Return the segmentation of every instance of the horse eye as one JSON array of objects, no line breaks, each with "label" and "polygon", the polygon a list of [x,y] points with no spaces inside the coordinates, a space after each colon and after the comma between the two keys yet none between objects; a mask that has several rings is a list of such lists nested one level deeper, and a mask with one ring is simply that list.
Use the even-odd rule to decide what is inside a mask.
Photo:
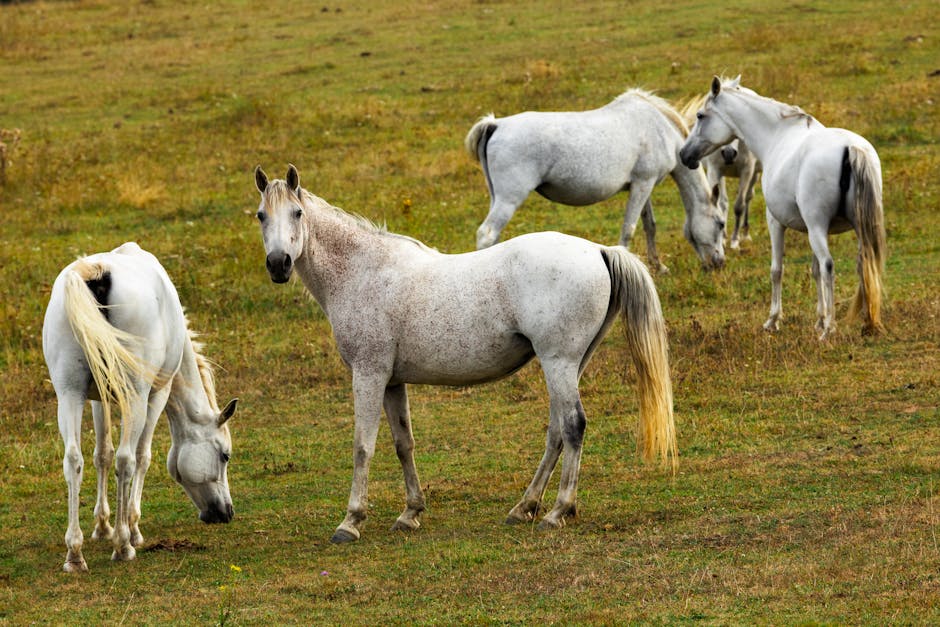
[{"label": "horse eye", "polygon": [[302,209],[298,208],[294,210],[294,216],[297,220],[298,219],[302,216]]},{"label": "horse eye", "polygon": [[696,116],[697,120],[701,120],[705,117],[703,113],[702,112],[698,112]]},{"label": "horse eye", "polygon": [[265,213],[261,210],[259,210],[256,215],[257,219],[261,222],[263,223],[265,221],[266,217]]},{"label": "horse eye", "polygon": [[227,453],[222,452],[220,456],[223,463],[228,463],[230,459],[230,455]]}]

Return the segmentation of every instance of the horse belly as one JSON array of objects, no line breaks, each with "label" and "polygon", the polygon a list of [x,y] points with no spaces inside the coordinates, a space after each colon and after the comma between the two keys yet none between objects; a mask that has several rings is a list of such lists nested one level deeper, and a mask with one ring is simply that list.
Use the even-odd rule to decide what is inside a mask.
[{"label": "horse belly", "polygon": [[409,350],[405,347],[400,346],[393,377],[396,382],[455,386],[472,385],[497,380],[513,373],[530,361],[535,354],[531,343],[522,335],[513,333],[484,339],[466,334],[455,335],[445,342],[436,342],[423,346],[421,350]]}]

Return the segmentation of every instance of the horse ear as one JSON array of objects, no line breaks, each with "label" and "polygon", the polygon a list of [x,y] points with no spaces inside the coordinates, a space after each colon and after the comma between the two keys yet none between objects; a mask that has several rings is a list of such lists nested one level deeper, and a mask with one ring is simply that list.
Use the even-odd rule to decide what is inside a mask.
[{"label": "horse ear", "polygon": [[235,413],[238,401],[238,398],[234,398],[228,403],[222,411],[219,418],[218,423],[219,428],[228,421]]},{"label": "horse ear", "polygon": [[740,87],[741,76],[740,74],[732,80],[730,86],[733,87]]},{"label": "horse ear", "polygon": [[293,164],[289,164],[288,171],[286,177],[286,182],[289,188],[299,194],[299,174],[296,168]]},{"label": "horse ear", "polygon": [[264,193],[268,184],[268,179],[266,175],[263,171],[260,165],[258,165],[255,170],[255,180],[257,188],[260,193]]},{"label": "horse ear", "polygon": [[713,96],[717,96],[721,89],[721,81],[718,76],[714,76],[711,86],[711,92]]}]

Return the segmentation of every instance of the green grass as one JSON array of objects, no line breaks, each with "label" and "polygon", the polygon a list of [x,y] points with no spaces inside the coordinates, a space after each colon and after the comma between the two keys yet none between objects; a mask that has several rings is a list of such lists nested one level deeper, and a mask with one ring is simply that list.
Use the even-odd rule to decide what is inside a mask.
[{"label": "green grass", "polygon": [[[940,185],[936,5],[931,2],[632,2],[254,3],[234,0],[217,5],[89,0],[0,6],[0,128],[21,130],[0,190],[0,623],[471,623],[926,624],[940,622],[940,469],[940,272]],[[482,174],[461,147],[465,132],[482,113],[594,108],[636,84],[678,101],[704,91],[714,73],[743,74],[743,84],[870,138],[883,160],[888,246],[886,336],[863,339],[843,315],[855,285],[853,236],[833,237],[841,327],[833,341],[819,345],[812,331],[815,294],[805,236],[788,233],[783,330],[773,337],[759,330],[769,306],[769,250],[760,191],[752,206],[752,242],[730,253],[724,272],[705,275],[681,235],[682,209],[671,181],[654,191],[662,257],[672,272],[656,279],[669,327],[681,460],[675,479],[635,460],[635,396],[623,341],[616,329],[599,349],[581,384],[588,423],[580,487],[580,521],[554,534],[500,523],[531,477],[542,451],[548,402],[536,363],[501,383],[470,389],[416,387],[410,392],[419,468],[430,506],[420,531],[409,536],[387,531],[404,504],[401,474],[385,427],[371,471],[371,511],[360,543],[333,547],[327,540],[343,516],[351,473],[352,405],[348,379],[321,311],[297,283],[275,287],[264,272],[252,170],[258,162],[279,178],[290,161],[313,193],[447,252],[469,251],[488,203]],[[40,332],[51,281],[75,255],[106,250],[132,239],[161,257],[216,363],[221,401],[239,395],[230,478],[237,515],[229,526],[206,526],[164,469],[170,434],[159,426],[143,504],[145,547],[131,564],[111,564],[110,548],[90,541],[95,472],[88,472],[82,498],[89,575],[63,574],[66,495],[53,393],[42,358]],[[551,228],[610,243],[619,233],[624,197],[584,209],[559,207],[533,195],[510,222],[504,236]],[[89,415],[83,436],[86,464],[94,447]]]}]

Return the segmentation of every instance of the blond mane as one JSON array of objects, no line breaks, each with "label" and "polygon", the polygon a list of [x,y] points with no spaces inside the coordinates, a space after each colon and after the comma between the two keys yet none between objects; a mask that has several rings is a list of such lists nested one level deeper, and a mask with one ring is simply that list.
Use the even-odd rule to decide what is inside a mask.
[{"label": "blond mane", "polygon": [[615,98],[613,102],[618,102],[633,99],[640,99],[645,101],[652,105],[658,110],[679,130],[683,137],[687,136],[690,130],[685,118],[680,112],[667,101],[651,92],[640,88],[631,88]]}]

